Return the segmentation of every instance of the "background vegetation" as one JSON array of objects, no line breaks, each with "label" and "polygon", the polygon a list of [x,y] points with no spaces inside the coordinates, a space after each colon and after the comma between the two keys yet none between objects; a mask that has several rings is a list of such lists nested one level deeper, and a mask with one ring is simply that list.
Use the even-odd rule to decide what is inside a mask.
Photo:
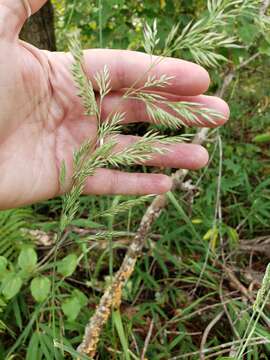
[{"label": "background vegetation", "polygon": [[[212,156],[207,169],[189,174],[184,188],[170,195],[168,206],[156,222],[132,277],[124,290],[124,298],[119,312],[115,312],[103,332],[97,355],[98,359],[220,359],[224,356],[234,357],[252,316],[252,307],[270,257],[270,120],[270,32],[268,27],[262,32],[251,18],[243,16],[235,23],[228,23],[227,32],[238,36],[240,48],[220,50],[220,54],[228,57],[230,61],[215,69],[210,69],[212,80],[211,93],[215,93],[222,85],[226,76],[244,61],[255,58],[237,72],[225,95],[231,107],[231,120],[223,129],[210,132],[206,145]],[[0,309],[0,359],[52,359],[77,358],[71,352],[80,343],[85,327],[112,275],[120,266],[126,249],[138,226],[145,209],[143,204],[113,216],[101,217],[99,213],[126,200],[126,197],[84,197],[81,203],[79,219],[72,222],[59,249],[57,259],[53,259],[54,243],[61,211],[61,198],[24,209],[0,212],[0,278],[1,286]],[[148,0],[105,0],[101,1],[77,0],[54,0],[58,50],[66,50],[68,45],[66,34],[80,29],[84,47],[102,47],[142,49],[142,32],[145,22],[151,23],[157,17],[161,40],[165,38],[172,26],[179,23],[182,28],[192,19],[201,17],[205,10],[206,1]],[[253,333],[245,359],[268,359],[270,355],[270,312],[267,304],[259,322],[252,322]],[[115,239],[90,239],[99,231],[115,232]],[[144,124],[132,129],[140,134],[146,130]],[[189,52],[174,55],[189,58]],[[56,283],[52,281],[52,272],[56,272]]]}]

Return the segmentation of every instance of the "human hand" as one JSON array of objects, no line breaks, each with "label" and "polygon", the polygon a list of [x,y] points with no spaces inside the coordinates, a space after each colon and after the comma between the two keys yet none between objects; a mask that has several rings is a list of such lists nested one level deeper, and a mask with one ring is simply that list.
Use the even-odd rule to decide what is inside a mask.
[{"label": "human hand", "polygon": [[[88,119],[85,115],[71,75],[72,56],[68,53],[52,53],[40,50],[18,39],[18,34],[27,17],[27,12],[22,0],[0,0],[0,175],[0,210],[32,203],[60,195],[59,173],[62,161],[66,162],[68,178],[71,178],[73,153],[85,139],[95,137],[97,126],[95,119]],[[143,104],[131,100],[121,101],[122,90],[129,87],[150,67],[150,57],[145,54],[131,51],[94,49],[85,51],[85,70],[95,86],[94,75],[106,65],[110,70],[112,91],[104,101],[102,111],[104,119],[116,106],[126,113],[126,122],[150,122]],[[209,77],[206,71],[199,66],[185,61],[167,58],[157,65],[150,73],[158,76],[165,74],[174,78],[163,91],[176,100],[198,102],[223,114],[216,125],[221,125],[228,119],[229,111],[227,104],[219,98],[202,95],[209,87]],[[172,184],[168,176],[161,174],[130,173],[106,169],[99,169],[96,174],[88,179],[85,188],[85,194],[156,194],[168,191]],[[208,153],[202,146],[191,144],[177,144],[169,146],[171,151],[163,155],[156,155],[146,165],[178,168],[197,169],[208,163]],[[123,148],[137,139],[134,136],[120,135],[118,141],[118,149]],[[47,1],[43,0],[29,0],[32,12],[35,12]],[[139,80],[137,87],[143,82]]]}]

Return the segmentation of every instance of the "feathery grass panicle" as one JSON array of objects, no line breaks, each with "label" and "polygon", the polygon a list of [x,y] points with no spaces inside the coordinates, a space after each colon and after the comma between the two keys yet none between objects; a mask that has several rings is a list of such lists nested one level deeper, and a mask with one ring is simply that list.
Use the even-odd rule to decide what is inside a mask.
[{"label": "feathery grass panicle", "polygon": [[145,195],[147,196],[142,196],[138,198],[130,200],[125,201],[118,204],[101,213],[100,216],[104,217],[107,216],[112,216],[119,215],[119,214],[127,212],[134,207],[136,207],[144,204],[148,201],[153,198],[153,195]]},{"label": "feathery grass panicle", "polygon": [[143,87],[143,89],[152,88],[162,88],[170,84],[170,81],[174,78],[173,76],[169,76],[165,74],[164,74],[159,77],[159,78],[154,75],[148,75],[147,81],[145,83]]},{"label": "feathery grass panicle", "polygon": [[125,118],[125,113],[121,112],[116,112],[112,115],[107,117],[107,119],[100,124],[98,131],[98,136],[100,139],[104,139],[109,136],[116,135],[120,133],[122,128],[122,124]]},{"label": "feathery grass panicle", "polygon": [[175,102],[169,101],[158,95],[153,96],[145,93],[138,93],[137,97],[145,103],[147,112],[150,118],[156,123],[165,125],[170,128],[175,129],[188,125],[190,126],[207,124],[214,125],[218,122],[216,121],[224,116],[215,110],[203,107],[201,104],[193,102],[183,102],[185,101]]},{"label": "feathery grass panicle", "polygon": [[269,302],[270,298],[270,264],[268,264],[262,283],[260,290],[258,291],[256,299],[253,305],[253,312],[247,325],[244,335],[242,336],[242,340],[235,356],[235,360],[242,360],[245,352],[248,346],[250,345],[252,337],[256,329],[258,323],[263,314],[265,307]]},{"label": "feathery grass panicle", "polygon": [[[83,191],[87,177],[94,175],[96,168],[110,166],[118,167],[132,165],[151,160],[153,153],[164,154],[168,149],[159,145],[165,145],[185,140],[185,137],[174,137],[172,141],[154,132],[148,132],[137,142],[129,146],[125,150],[115,153],[114,148],[116,144],[115,135],[120,133],[125,114],[117,111],[109,115],[103,122],[101,118],[102,102],[111,90],[110,73],[106,65],[94,77],[99,89],[100,99],[99,106],[97,103],[93,86],[90,80],[88,80],[83,68],[83,54],[77,37],[71,41],[71,52],[74,58],[74,63],[72,67],[72,73],[87,116],[95,116],[98,122],[98,129],[96,138],[85,142],[74,154],[74,171],[71,190],[65,197],[61,225],[62,230],[75,216],[79,207],[79,199]],[[190,22],[178,36],[179,27],[174,25],[165,42],[165,48],[162,55],[168,55],[176,51],[189,50],[194,59],[203,64],[216,66],[219,61],[224,60],[222,55],[216,53],[217,48],[235,46],[236,41],[235,37],[228,37],[225,31],[212,31],[216,28],[221,28],[226,24],[226,20],[243,13],[249,14],[255,9],[257,2],[252,0],[246,1],[238,1],[212,0],[207,2],[208,14],[196,22]],[[145,82],[140,88],[132,87],[123,94],[123,99],[135,99],[143,102],[146,108],[147,113],[154,123],[161,124],[169,128],[176,129],[183,125],[212,125],[223,116],[212,109],[203,108],[201,104],[184,102],[175,102],[150,89],[161,89],[170,84],[172,77],[163,74],[159,77],[145,73],[147,77]],[[146,23],[144,33],[144,48],[149,55],[153,55],[160,42],[158,35],[157,21],[155,20],[151,26]],[[149,71],[162,60],[161,56],[151,63]],[[61,173],[61,185],[64,181],[65,167]]]},{"label": "feathery grass panicle", "polygon": [[[141,164],[152,159],[154,153],[163,154],[168,151],[167,145],[172,143],[187,140],[182,136],[177,136],[170,139],[155,132],[151,131],[147,133],[138,141],[119,152],[115,152],[114,148],[117,142],[115,136],[120,133],[125,114],[117,111],[110,114],[105,120],[101,120],[102,102],[111,90],[110,72],[106,65],[94,77],[99,89],[100,100],[98,106],[93,86],[83,70],[83,55],[78,38],[74,37],[71,41],[71,52],[74,58],[74,62],[72,66],[72,73],[87,116],[95,116],[98,125],[96,139],[86,140],[74,154],[72,183],[70,192],[64,198],[61,223],[61,232],[74,219],[79,208],[79,199],[83,192],[87,178],[93,175],[98,168],[109,166],[117,167]],[[155,123],[161,124],[169,128],[176,129],[183,125],[190,125],[215,124],[217,118],[221,118],[220,114],[210,109],[203,108],[200,104],[184,102],[172,102],[162,95],[155,92],[151,92],[151,88],[158,89],[169,85],[172,77],[163,74],[159,77],[149,74],[143,86],[138,89],[134,88],[128,89],[122,99],[135,99],[141,101],[145,104],[148,115]],[[145,49],[151,56],[159,42],[157,24],[155,20],[153,26],[146,25],[144,34],[145,38]],[[66,173],[65,166],[61,168],[60,183],[64,185]],[[172,43],[173,36],[176,32],[176,26],[169,35],[166,44]],[[200,21],[191,27],[193,31],[199,27]],[[156,65],[154,61],[149,70]],[[173,44],[180,43],[179,39]]]},{"label": "feathery grass panicle", "polygon": [[253,305],[253,308],[254,312],[258,312],[260,310],[261,306],[265,300],[265,298],[267,294],[270,290],[270,263],[269,263],[266,269],[263,280],[262,281],[261,287],[258,292],[257,295],[256,299]]},{"label": "feathery grass panicle", "polygon": [[78,89],[78,95],[82,100],[86,116],[95,116],[98,114],[98,110],[94,91],[93,86],[90,80],[88,80],[85,74],[83,67],[83,52],[77,37],[74,37],[70,42],[70,49],[75,61],[72,66],[72,74]]},{"label": "feathery grass panicle", "polygon": [[[167,137],[153,131],[149,131],[142,137],[136,142],[128,146],[125,150],[118,152],[112,154],[107,160],[109,164],[115,167],[123,166],[128,166],[136,164],[141,164],[152,159],[153,154],[163,154],[169,151],[164,145],[162,148],[161,144],[166,145],[171,144],[171,140]],[[183,142],[183,137],[174,137],[173,141],[177,140]]]},{"label": "feathery grass panicle", "polygon": [[226,57],[218,53],[218,49],[225,48],[237,47],[237,37],[229,35],[226,26],[229,20],[233,21],[240,16],[250,17],[261,27],[263,26],[261,17],[259,17],[258,5],[261,1],[257,0],[237,0],[233,1],[221,0],[208,0],[207,5],[208,13],[202,18],[196,22],[190,21],[178,36],[180,26],[174,26],[168,36],[165,42],[165,46],[164,55],[170,55],[179,52],[188,51],[193,59],[200,64],[211,67],[216,67],[222,61],[227,61]]},{"label": "feathery grass panicle", "polygon": [[105,65],[102,71],[98,72],[94,77],[98,85],[99,89],[100,97],[103,98],[111,91],[110,84],[111,83],[109,70],[107,66],[108,65]]},{"label": "feathery grass panicle", "polygon": [[158,38],[157,21],[155,18],[152,28],[149,24],[146,23],[145,25],[144,32],[144,48],[146,53],[150,55],[153,55],[156,48],[160,41],[159,36]]}]

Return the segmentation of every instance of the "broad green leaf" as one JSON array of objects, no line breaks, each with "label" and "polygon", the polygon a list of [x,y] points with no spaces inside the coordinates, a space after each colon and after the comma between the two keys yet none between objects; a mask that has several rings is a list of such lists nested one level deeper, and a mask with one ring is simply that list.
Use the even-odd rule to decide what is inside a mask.
[{"label": "broad green leaf", "polygon": [[63,313],[65,314],[69,321],[74,321],[77,317],[82,307],[80,301],[77,297],[71,297],[63,302],[62,307]]},{"label": "broad green leaf", "polygon": [[33,248],[29,247],[24,247],[20,253],[18,261],[19,267],[23,270],[29,273],[31,273],[35,268],[38,260],[36,251]]},{"label": "broad green leaf", "polygon": [[57,269],[59,273],[65,277],[71,276],[74,272],[76,269],[78,261],[78,258],[76,254],[71,254],[67,256],[58,263]]},{"label": "broad green leaf", "polygon": [[87,305],[88,301],[88,298],[80,291],[76,289],[72,292],[72,296],[69,299],[65,300],[63,304],[62,305],[62,309],[64,313],[70,321],[74,321],[77,317],[78,316],[80,311],[83,307]]},{"label": "broad green leaf", "polygon": [[30,285],[32,295],[37,302],[43,302],[47,297],[50,292],[51,286],[51,282],[49,278],[42,276],[44,277],[40,277],[34,278],[31,282],[31,287]]},{"label": "broad green leaf", "polygon": [[76,289],[72,292],[72,296],[77,298],[82,307],[86,306],[88,302],[88,298],[87,297],[84,293],[77,289]]},{"label": "broad green leaf", "polygon": [[17,295],[21,288],[23,283],[22,279],[16,274],[14,273],[10,273],[9,275],[4,278],[2,286],[2,293],[7,300],[9,300],[13,298],[13,297]]}]

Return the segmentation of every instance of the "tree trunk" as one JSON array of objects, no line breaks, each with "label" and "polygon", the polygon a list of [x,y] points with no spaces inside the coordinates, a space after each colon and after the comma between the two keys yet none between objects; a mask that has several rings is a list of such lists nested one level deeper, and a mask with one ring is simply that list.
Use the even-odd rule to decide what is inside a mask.
[{"label": "tree trunk", "polygon": [[31,17],[24,26],[21,33],[20,38],[25,41],[26,41],[39,48],[52,51],[56,51],[56,45],[54,27],[54,17],[53,8],[51,2],[49,1],[42,7],[40,11]]}]

